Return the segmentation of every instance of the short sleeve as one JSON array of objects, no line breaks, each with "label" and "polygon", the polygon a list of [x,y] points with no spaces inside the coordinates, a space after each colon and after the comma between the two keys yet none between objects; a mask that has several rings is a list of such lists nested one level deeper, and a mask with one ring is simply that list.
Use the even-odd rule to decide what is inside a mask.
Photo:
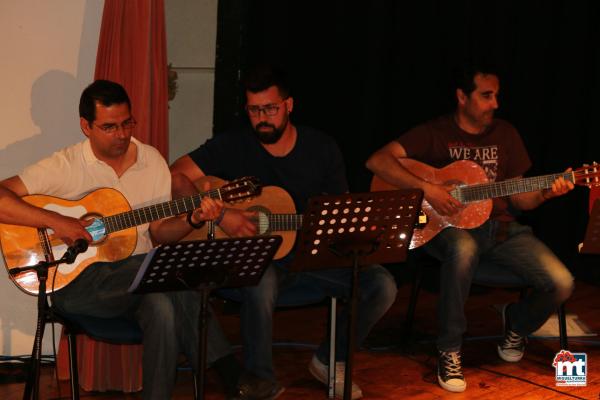
[{"label": "short sleeve", "polygon": [[64,151],[60,151],[27,167],[18,175],[27,189],[29,194],[41,194],[57,196],[64,192],[67,184],[70,180],[71,170]]}]

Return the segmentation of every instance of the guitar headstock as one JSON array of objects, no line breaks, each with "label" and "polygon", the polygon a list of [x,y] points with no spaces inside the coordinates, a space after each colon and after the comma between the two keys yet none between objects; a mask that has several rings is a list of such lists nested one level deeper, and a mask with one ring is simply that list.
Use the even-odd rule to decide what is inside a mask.
[{"label": "guitar headstock", "polygon": [[574,182],[576,184],[582,185],[591,188],[600,186],[600,164],[593,162],[591,165],[585,164],[581,167],[577,169],[573,170]]},{"label": "guitar headstock", "polygon": [[243,200],[252,197],[260,195],[262,187],[258,178],[250,176],[251,177],[244,177],[236,179],[222,186],[219,190],[221,199],[225,202],[230,203]]}]

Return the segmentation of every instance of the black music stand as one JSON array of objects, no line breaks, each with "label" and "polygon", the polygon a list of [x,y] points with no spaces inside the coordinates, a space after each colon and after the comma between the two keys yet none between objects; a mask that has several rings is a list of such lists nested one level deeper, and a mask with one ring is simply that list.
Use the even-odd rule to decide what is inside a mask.
[{"label": "black music stand", "polygon": [[584,239],[583,245],[580,252],[584,254],[600,254],[600,199],[597,199],[594,203],[589,219]]},{"label": "black music stand", "polygon": [[199,340],[198,387],[195,388],[198,399],[204,399],[204,394],[207,335],[208,307],[208,295],[212,289],[223,287],[240,287],[257,285],[265,269],[271,262],[282,241],[281,236],[262,236],[258,237],[232,238],[210,240],[180,242],[157,247],[149,253],[141,266],[136,277],[128,291],[140,294],[144,293],[183,290],[198,290],[201,296],[199,323]]},{"label": "black music stand", "polygon": [[[400,190],[365,193],[355,193],[333,196],[322,196],[311,198],[304,216],[303,223],[292,268],[297,270],[318,269],[328,269],[338,267],[353,267],[350,315],[348,325],[348,346],[345,375],[344,400],[351,399],[353,356],[355,336],[355,320],[358,296],[358,273],[361,266],[377,263],[405,262],[414,227],[420,214],[423,192],[417,188]],[[330,360],[329,370],[330,382],[334,382],[335,369]],[[330,396],[335,385],[330,390]]]}]

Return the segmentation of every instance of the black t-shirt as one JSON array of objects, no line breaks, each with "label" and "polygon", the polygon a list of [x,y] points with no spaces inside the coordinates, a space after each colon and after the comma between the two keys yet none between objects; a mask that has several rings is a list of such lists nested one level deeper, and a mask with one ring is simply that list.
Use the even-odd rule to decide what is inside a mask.
[{"label": "black t-shirt", "polygon": [[347,192],[348,188],[342,155],[335,141],[329,136],[317,130],[307,127],[297,126],[297,138],[294,148],[284,157],[276,157],[267,152],[250,129],[239,131],[232,131],[215,136],[193,151],[189,155],[205,174],[229,180],[245,176],[257,176],[263,185],[273,185],[285,189],[292,197],[298,212],[302,213],[310,197],[325,194],[341,194]]},{"label": "black t-shirt", "polygon": [[[509,122],[499,119],[494,119],[491,125],[481,134],[473,135],[462,130],[455,122],[453,115],[449,114],[430,121],[413,128],[397,139],[406,151],[408,157],[425,163],[439,169],[454,161],[463,160],[470,160],[475,162],[483,168],[490,182],[507,180],[523,175],[531,166],[530,160],[521,138],[516,129]],[[514,219],[509,210],[509,203],[507,198],[494,198],[493,205],[492,218],[502,220],[510,220]]]}]

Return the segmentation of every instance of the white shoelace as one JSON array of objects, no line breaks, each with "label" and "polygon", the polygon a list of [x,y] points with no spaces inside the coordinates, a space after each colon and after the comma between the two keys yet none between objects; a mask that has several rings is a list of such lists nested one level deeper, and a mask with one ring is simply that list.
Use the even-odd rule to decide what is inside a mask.
[{"label": "white shoelace", "polygon": [[503,349],[516,349],[520,350],[523,347],[524,343],[524,338],[513,331],[509,330],[505,336],[502,346]]},{"label": "white shoelace", "polygon": [[463,379],[462,371],[460,353],[456,352],[442,352],[442,367],[443,371],[448,378],[458,378]]}]

